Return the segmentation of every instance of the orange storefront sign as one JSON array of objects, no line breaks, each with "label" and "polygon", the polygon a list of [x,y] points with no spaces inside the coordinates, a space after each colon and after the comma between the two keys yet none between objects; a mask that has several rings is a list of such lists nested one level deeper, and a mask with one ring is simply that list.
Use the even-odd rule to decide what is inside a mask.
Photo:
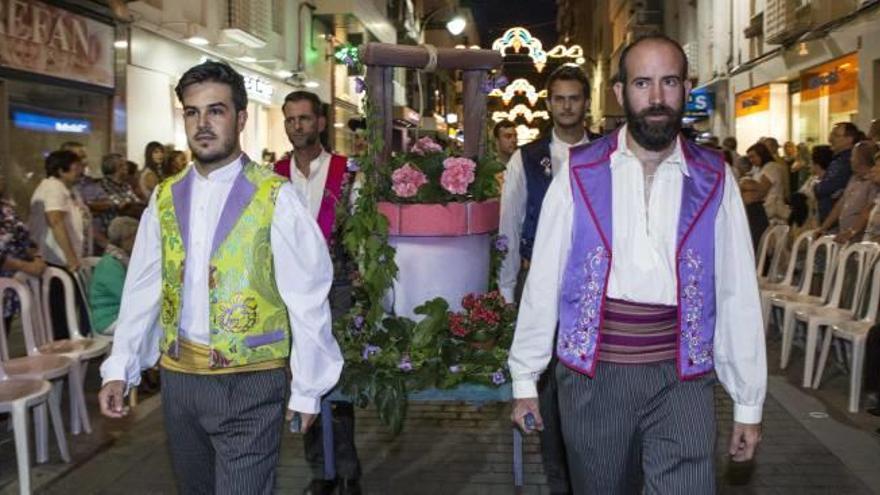
[{"label": "orange storefront sign", "polygon": [[858,84],[858,59],[857,54],[853,53],[802,72],[801,77],[801,101],[808,101],[824,96],[855,90]]},{"label": "orange storefront sign", "polygon": [[36,0],[0,0],[0,66],[107,87],[114,87],[113,27]]},{"label": "orange storefront sign", "polygon": [[736,108],[735,113],[736,117],[741,117],[769,110],[770,93],[770,89],[769,85],[764,85],[743,92],[736,95]]}]

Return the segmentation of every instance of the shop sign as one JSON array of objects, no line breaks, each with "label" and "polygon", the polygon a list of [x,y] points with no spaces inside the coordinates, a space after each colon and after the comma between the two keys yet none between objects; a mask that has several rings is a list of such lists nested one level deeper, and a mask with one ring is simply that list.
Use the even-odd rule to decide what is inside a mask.
[{"label": "shop sign", "polygon": [[247,93],[251,98],[265,102],[271,102],[275,89],[271,81],[265,78],[258,76],[245,74],[243,76]]},{"label": "shop sign", "polygon": [[769,85],[764,85],[746,91],[738,94],[737,93],[735,102],[736,106],[735,117],[741,117],[769,110],[770,90]]},{"label": "shop sign", "polygon": [[12,114],[12,121],[14,126],[19,128],[42,132],[82,134],[87,134],[91,132],[91,126],[89,120],[73,119],[65,119],[29,112],[14,111]]},{"label": "shop sign", "polygon": [[37,0],[0,0],[0,66],[112,88],[114,84],[113,27],[46,4]]},{"label": "shop sign", "polygon": [[853,91],[857,88],[858,80],[858,56],[854,53],[802,72],[801,77],[801,101],[808,101],[821,97],[848,91]]},{"label": "shop sign", "polygon": [[693,117],[706,117],[714,110],[715,102],[715,94],[705,90],[699,90],[697,91],[692,91],[689,95],[686,107],[686,115]]}]

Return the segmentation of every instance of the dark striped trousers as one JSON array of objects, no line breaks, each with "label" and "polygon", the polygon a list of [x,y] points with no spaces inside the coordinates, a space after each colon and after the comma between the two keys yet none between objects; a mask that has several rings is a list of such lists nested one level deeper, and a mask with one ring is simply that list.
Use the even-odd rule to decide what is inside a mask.
[{"label": "dark striped trousers", "polygon": [[197,375],[161,370],[163,411],[172,465],[180,494],[271,494],[274,489],[286,403],[288,378],[284,368],[275,370],[215,375]]},{"label": "dark striped trousers", "polygon": [[634,365],[599,362],[593,379],[559,364],[556,368],[561,422],[574,494],[715,494],[714,451],[715,439],[714,374],[687,381],[678,380],[675,361],[664,361],[658,363]]}]

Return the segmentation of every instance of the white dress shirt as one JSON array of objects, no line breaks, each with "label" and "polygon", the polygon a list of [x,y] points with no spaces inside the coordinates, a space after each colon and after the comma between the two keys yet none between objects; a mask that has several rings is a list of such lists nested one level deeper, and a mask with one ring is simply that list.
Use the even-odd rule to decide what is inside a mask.
[{"label": "white dress shirt", "polygon": [[[675,248],[684,175],[688,174],[679,142],[674,153],[659,165],[646,204],[643,166],[626,145],[626,128],[619,133],[618,149],[611,155],[613,254],[607,289],[607,297],[642,303],[677,305]],[[715,225],[715,267],[716,323],[714,339],[714,358],[717,377],[734,400],[734,421],[750,424],[760,423],[766,388],[766,361],[764,337],[750,233],[738,187],[729,168],[725,167],[723,194]],[[537,397],[535,383],[550,361],[558,315],[559,294],[571,244],[573,213],[573,201],[567,164],[555,178],[548,191],[539,223],[531,268],[525,287],[509,361],[513,384],[513,395],[517,398]]]},{"label": "white dress shirt", "polygon": [[[325,241],[312,216],[306,210],[293,187],[287,183],[279,190],[270,234],[277,288],[288,310],[292,332],[290,363],[292,374],[290,409],[307,413],[317,413],[322,396],[336,385],[342,368],[343,360],[339,347],[331,332],[331,316],[327,297],[332,281],[333,271]],[[161,271],[162,247],[155,191],[140,223],[125,282],[112,353],[101,366],[103,381],[123,380],[131,386],[139,383],[141,370],[154,365],[159,357],[159,340],[162,332],[157,320],[161,307],[162,275]],[[180,327],[180,337],[206,346],[209,342],[209,301],[208,272],[213,238],[223,206],[242,167],[240,158],[206,176],[196,171],[192,184],[189,228],[190,232],[186,253]]]},{"label": "white dress shirt", "polygon": [[290,180],[309,209],[312,218],[317,218],[324,195],[325,186],[329,171],[330,160],[332,155],[322,148],[321,153],[314,159],[310,162],[309,177],[305,176],[296,165],[296,161],[293,155],[290,156]]},{"label": "white dress shirt", "polygon": [[[499,234],[506,236],[508,243],[508,252],[501,264],[498,283],[500,290],[506,301],[510,302],[514,301],[514,293],[521,264],[520,245],[523,223],[526,215],[527,199],[527,181],[521,152],[518,148],[507,163],[502,190],[499,229]],[[570,148],[590,141],[586,132],[581,140],[574,144],[569,144],[558,137],[554,129],[551,136],[550,149],[551,169],[554,178],[567,162]]]}]

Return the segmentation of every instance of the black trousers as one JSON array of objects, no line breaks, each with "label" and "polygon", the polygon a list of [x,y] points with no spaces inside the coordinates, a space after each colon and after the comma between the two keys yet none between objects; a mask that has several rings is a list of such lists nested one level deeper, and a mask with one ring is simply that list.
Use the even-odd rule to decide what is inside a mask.
[{"label": "black trousers", "polygon": [[746,213],[753,244],[753,248],[757,256],[758,244],[763,233],[769,226],[769,221],[766,212],[762,203],[752,203],[745,206]]},{"label": "black trousers", "polygon": [[[66,339],[70,338],[70,332],[66,312],[66,307],[63,284],[58,279],[53,279],[50,284],[49,293],[50,313],[52,321],[52,331],[55,340]],[[87,297],[79,288],[72,273],[65,267],[53,264],[52,266],[64,270],[69,276],[74,287],[75,302],[77,309],[79,328],[82,335],[86,336],[91,334],[91,329],[90,320],[88,316],[87,301]]]},{"label": "black trousers", "polygon": [[184,495],[195,494],[270,494],[274,492],[276,470],[280,453],[281,436],[284,432],[284,420],[288,383],[286,370],[281,368],[274,370],[213,375],[198,375],[161,370],[162,390],[162,403],[171,461],[179,492]]},{"label": "black trousers", "polygon": [[[335,460],[337,477],[351,479],[359,479],[361,475],[361,468],[354,439],[355,425],[354,405],[349,402],[335,401],[331,403],[333,419],[332,423],[333,431]],[[304,435],[304,444],[305,456],[315,479],[324,479],[324,463],[323,426],[319,417]]]}]

